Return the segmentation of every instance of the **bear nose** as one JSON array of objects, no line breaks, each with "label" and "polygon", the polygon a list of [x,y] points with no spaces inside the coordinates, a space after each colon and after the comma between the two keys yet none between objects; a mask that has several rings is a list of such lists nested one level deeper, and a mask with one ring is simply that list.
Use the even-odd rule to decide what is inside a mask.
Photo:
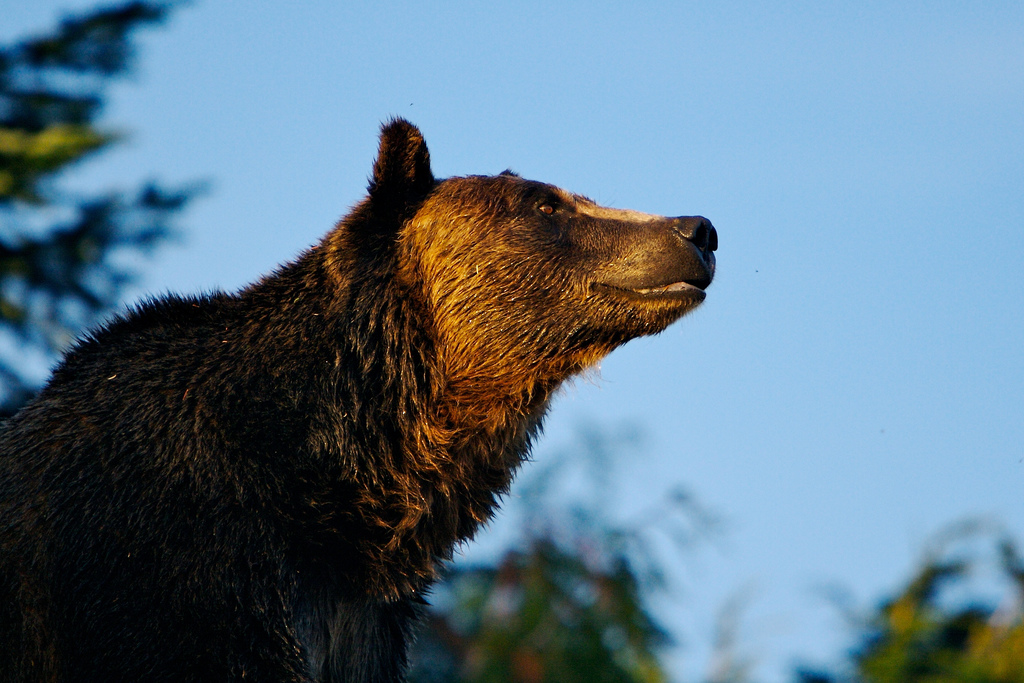
[{"label": "bear nose", "polygon": [[702,252],[713,252],[717,250],[718,244],[717,232],[709,220],[700,216],[680,217],[673,220],[673,227],[677,233],[692,243]]}]

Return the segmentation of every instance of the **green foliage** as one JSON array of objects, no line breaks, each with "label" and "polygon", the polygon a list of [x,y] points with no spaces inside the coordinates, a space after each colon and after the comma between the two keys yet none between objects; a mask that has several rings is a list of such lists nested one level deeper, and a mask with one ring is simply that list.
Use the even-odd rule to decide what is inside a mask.
[{"label": "green foliage", "polygon": [[421,639],[418,654],[422,660],[432,650],[433,662],[421,663],[414,681],[453,680],[476,683],[539,683],[543,682],[616,683],[661,683],[667,678],[657,658],[657,648],[666,642],[666,636],[643,607],[637,578],[624,556],[611,557],[612,566],[599,567],[587,562],[581,548],[564,548],[549,538],[533,538],[524,550],[507,552],[496,566],[457,568],[439,590],[439,608],[430,616],[427,633]]},{"label": "green foliage", "polygon": [[70,167],[116,143],[118,136],[96,126],[109,81],[130,72],[132,53],[131,35],[138,27],[163,21],[170,5],[139,1],[94,11],[84,16],[64,20],[53,35],[26,40],[0,49],[0,414],[11,414],[38,388],[26,368],[31,352],[50,358],[96,317],[116,304],[122,288],[133,279],[125,255],[148,251],[168,234],[170,216],[185,205],[197,188],[166,189],[152,183],[130,193],[112,191],[99,196],[77,196],[59,190],[56,181]]},{"label": "green foliage", "polygon": [[[657,527],[683,546],[690,546],[716,525],[686,494],[678,493],[653,514],[626,525],[612,520],[607,513],[614,460],[622,460],[631,438],[590,429],[577,436],[583,445],[582,461],[591,466],[589,483],[575,471],[575,499],[561,486],[567,458],[528,472],[508,512],[523,531],[518,545],[506,550],[493,563],[454,566],[436,589],[425,627],[413,652],[412,683],[659,683],[673,679],[660,660],[667,636],[648,609],[649,597],[663,589],[663,576],[670,573],[664,556],[653,552],[648,532]],[[999,539],[996,565],[998,577],[984,576],[986,588],[1002,587],[1002,596],[993,606],[978,599],[978,584],[970,581],[977,568],[990,566],[976,559],[978,542],[990,537],[979,535],[977,526],[959,524],[896,596],[857,621],[859,643],[839,671],[801,670],[795,675],[799,683],[1024,683],[1024,562],[1010,540]],[[750,659],[741,656],[734,638],[741,603],[730,606],[720,625],[713,670],[705,680],[737,683],[749,680]],[[964,542],[974,554],[953,557],[949,541]]]},{"label": "green foliage", "polygon": [[[611,434],[591,428],[578,435],[585,451],[553,460],[548,467],[535,467],[516,490],[517,503],[508,512],[523,535],[493,563],[472,565],[456,564],[434,592],[426,624],[413,651],[412,683],[660,683],[670,680],[659,657],[670,639],[648,610],[647,599],[662,588],[664,557],[655,552],[656,539],[670,538],[687,547],[704,535],[713,521],[684,493],[675,493],[665,504],[629,523],[614,521],[608,513],[611,462],[636,440],[632,433]],[[582,465],[586,472],[569,472],[572,465]]]},{"label": "green foliage", "polygon": [[861,645],[852,656],[852,672],[847,677],[818,672],[801,672],[801,683],[833,683],[844,680],[868,683],[1024,683],[1024,565],[1012,542],[1004,540],[999,543],[999,567],[1009,591],[997,608],[976,604],[949,607],[949,594],[962,586],[974,562],[931,558],[900,594],[883,604],[870,619]]}]

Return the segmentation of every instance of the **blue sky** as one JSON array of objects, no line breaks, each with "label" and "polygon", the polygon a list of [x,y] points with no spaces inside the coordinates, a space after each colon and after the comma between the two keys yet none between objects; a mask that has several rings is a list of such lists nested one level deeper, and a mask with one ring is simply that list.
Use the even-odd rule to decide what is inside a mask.
[{"label": "blue sky", "polygon": [[[677,484],[685,485],[726,520],[720,540],[678,560],[684,592],[658,609],[686,644],[671,657],[680,678],[705,671],[715,615],[733,594],[747,595],[739,642],[762,681],[783,680],[794,660],[830,661],[849,642],[838,614],[821,596],[822,585],[843,585],[859,605],[869,605],[908,576],[928,540],[948,522],[978,516],[994,519],[1024,540],[1024,44],[1024,4],[1008,2],[706,3],[428,3],[206,2],[177,11],[167,26],[141,36],[137,77],[115,88],[104,120],[129,134],[125,145],[69,175],[68,184],[83,188],[127,187],[152,176],[168,182],[209,179],[212,187],[184,216],[182,239],[158,252],[133,298],[145,293],[238,288],[314,242],[362,195],[375,151],[379,123],[393,114],[408,117],[426,134],[437,176],[499,172],[508,167],[619,207],[669,215],[702,214],[714,221],[720,236],[718,276],[703,307],[658,337],[631,342],[604,361],[599,378],[576,382],[556,403],[538,456],[570,440],[575,424],[638,424],[646,435],[645,450],[622,458],[616,471],[623,510],[637,509]],[[48,27],[61,10],[90,6],[76,0],[1,1],[0,37],[6,40]]]}]

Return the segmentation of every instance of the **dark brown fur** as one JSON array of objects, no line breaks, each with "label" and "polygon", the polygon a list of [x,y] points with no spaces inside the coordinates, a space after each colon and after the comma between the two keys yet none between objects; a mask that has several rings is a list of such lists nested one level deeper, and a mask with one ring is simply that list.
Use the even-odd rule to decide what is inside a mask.
[{"label": "dark brown fur", "polygon": [[601,208],[585,198],[510,174],[435,180],[420,131],[401,119],[385,126],[368,195],[318,246],[240,294],[154,300],[92,334],[68,354],[43,392],[0,433],[0,680],[153,680],[400,681],[415,607],[442,562],[491,515],[529,449],[552,393],[563,382],[632,337],[656,333],[701,302],[713,274],[717,234],[705,219],[656,217]]}]

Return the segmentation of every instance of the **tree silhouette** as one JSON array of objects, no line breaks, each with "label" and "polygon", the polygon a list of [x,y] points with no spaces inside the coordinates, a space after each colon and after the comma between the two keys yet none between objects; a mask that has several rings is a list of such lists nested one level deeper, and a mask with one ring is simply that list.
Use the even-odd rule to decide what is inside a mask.
[{"label": "tree silhouette", "polygon": [[62,190],[57,182],[72,167],[117,143],[119,137],[97,125],[108,83],[130,72],[133,54],[132,35],[139,27],[162,23],[172,6],[139,0],[63,20],[54,34],[26,40],[0,49],[0,415],[12,415],[38,388],[40,371],[35,372],[101,314],[117,304],[122,289],[134,277],[126,262],[125,254],[147,252],[168,235],[169,219],[198,191],[196,186],[168,189],[152,182],[130,192],[114,191],[95,196],[83,196]]},{"label": "tree silhouette", "polygon": [[963,592],[965,581],[979,560],[950,557],[940,552],[930,553],[922,567],[899,594],[885,602],[868,617],[859,637],[860,642],[851,655],[847,671],[838,673],[810,670],[798,671],[799,683],[1024,683],[1024,563],[1011,539],[1001,538],[996,543],[997,563],[1005,589],[1002,600],[994,606],[976,598],[950,597]]}]

